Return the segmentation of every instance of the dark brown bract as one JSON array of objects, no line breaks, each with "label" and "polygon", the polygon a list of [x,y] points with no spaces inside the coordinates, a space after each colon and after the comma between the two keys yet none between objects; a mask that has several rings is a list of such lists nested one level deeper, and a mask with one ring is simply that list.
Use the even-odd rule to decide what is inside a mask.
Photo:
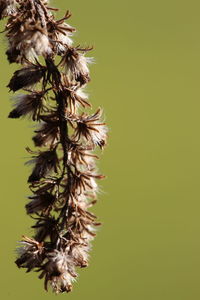
[{"label": "dark brown bract", "polygon": [[77,268],[83,268],[88,266],[88,259],[92,240],[96,234],[96,226],[100,225],[95,215],[88,210],[97,202],[98,186],[96,181],[105,177],[97,173],[95,163],[98,157],[94,152],[96,146],[102,148],[106,145],[107,133],[106,125],[102,120],[102,110],[98,109],[96,113],[90,115],[82,110],[91,107],[84,87],[90,80],[88,64],[93,60],[85,55],[93,48],[74,47],[71,38],[72,34],[75,29],[65,22],[71,16],[68,11],[62,19],[56,21],[54,13],[58,9],[50,8],[47,0],[0,0],[0,18],[9,17],[5,30],[8,41],[7,58],[10,63],[18,63],[22,65],[13,75],[8,85],[11,92],[18,92],[14,99],[13,110],[9,113],[9,118],[19,118],[27,117],[38,123],[32,139],[37,151],[27,150],[33,158],[27,163],[33,165],[28,181],[32,195],[28,197],[29,201],[26,205],[26,212],[36,221],[32,227],[34,233],[32,238],[23,237],[16,262],[18,268],[25,268],[28,272],[32,270],[40,272],[39,278],[44,278],[45,290],[50,285],[55,293],[70,292],[77,275]]}]

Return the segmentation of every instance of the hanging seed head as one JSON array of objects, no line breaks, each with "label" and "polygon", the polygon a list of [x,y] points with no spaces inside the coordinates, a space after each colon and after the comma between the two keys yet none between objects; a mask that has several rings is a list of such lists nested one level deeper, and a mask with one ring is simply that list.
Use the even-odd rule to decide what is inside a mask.
[{"label": "hanging seed head", "polygon": [[99,190],[97,181],[105,177],[97,172],[96,161],[98,157],[95,153],[96,146],[102,148],[106,145],[107,135],[107,128],[102,118],[102,112],[99,108],[96,113],[88,114],[82,110],[92,107],[84,90],[90,79],[89,65],[94,60],[86,55],[92,48],[82,48],[78,46],[74,46],[71,38],[75,29],[66,22],[71,15],[68,10],[62,19],[57,20],[54,13],[58,9],[50,8],[47,0],[0,0],[0,18],[9,17],[5,29],[8,45],[6,53],[9,62],[22,65],[13,75],[8,85],[9,90],[15,93],[21,91],[13,98],[14,104],[8,118],[17,119],[27,117],[38,124],[34,129],[32,140],[37,151],[32,151],[27,147],[27,151],[33,157],[28,163],[34,165],[28,180],[31,195],[28,202],[25,206],[27,214],[31,216],[34,221],[32,228],[33,238],[23,237],[19,247],[16,261],[17,267],[26,269],[26,271],[39,271],[39,278],[44,280],[44,286],[46,291],[50,286],[55,293],[71,292],[73,283],[77,277],[77,269],[87,267],[91,248],[91,242],[97,234],[96,228],[100,225],[95,215],[89,209],[96,203]]}]

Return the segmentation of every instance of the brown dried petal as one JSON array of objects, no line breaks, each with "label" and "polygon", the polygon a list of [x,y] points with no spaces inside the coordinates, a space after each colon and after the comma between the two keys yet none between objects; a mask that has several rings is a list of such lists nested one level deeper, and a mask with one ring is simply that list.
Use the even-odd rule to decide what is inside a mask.
[{"label": "brown dried petal", "polygon": [[98,109],[97,112],[90,116],[86,114],[82,114],[82,115],[78,117],[73,119],[77,124],[77,126],[75,130],[74,139],[79,141],[83,136],[87,141],[91,141],[93,144],[98,146],[101,148],[106,144],[107,134],[107,128],[104,123],[102,123],[100,119],[102,114],[102,113],[101,109]]},{"label": "brown dried petal", "polygon": [[27,268],[27,272],[28,272],[37,267],[40,267],[45,257],[45,253],[43,245],[43,243],[40,243],[37,241],[36,240],[25,237],[24,236],[22,242],[21,240],[22,247],[18,249],[20,255],[18,259],[15,262],[20,269],[20,267],[25,268]]},{"label": "brown dried petal", "polygon": [[35,131],[37,134],[33,137],[34,145],[38,147],[50,145],[51,146],[58,142],[59,138],[59,123],[57,122],[50,122],[46,123],[43,123],[40,129]]},{"label": "brown dried petal", "polygon": [[[88,64],[93,62],[93,59],[88,57],[85,57],[84,54],[78,52],[76,48],[68,48],[62,60],[62,65],[66,67],[67,71],[69,70],[72,77],[74,77],[74,79],[82,85],[83,85],[90,81],[89,71],[88,66]],[[88,49],[85,49],[85,53],[87,50]]]},{"label": "brown dried petal", "polygon": [[35,195],[28,198],[32,201],[27,204],[26,205],[26,210],[28,214],[31,214],[39,212],[51,207],[55,200],[55,196],[47,192],[46,193],[38,195]]},{"label": "brown dried petal", "polygon": [[30,182],[38,181],[43,177],[44,177],[49,173],[54,170],[56,172],[57,172],[58,160],[58,158],[55,150],[50,151],[46,151],[42,152],[33,160],[30,162],[35,162],[35,166],[32,173],[29,177],[28,182],[32,183]]},{"label": "brown dried petal", "polygon": [[75,267],[73,259],[67,252],[55,250],[51,253],[49,253],[48,261],[45,265],[43,274],[45,275],[45,288],[47,291],[48,287],[48,283],[50,283],[52,287],[54,292],[58,293],[69,292],[72,290],[72,283],[77,275],[75,271]]},{"label": "brown dried petal", "polygon": [[85,244],[74,243],[71,247],[71,253],[70,253],[73,258],[76,265],[77,266],[83,267],[87,267],[88,265],[88,257],[89,247]]},{"label": "brown dried petal", "polygon": [[32,226],[32,228],[36,229],[36,233],[35,238],[40,242],[44,241],[49,236],[52,243],[56,243],[57,239],[58,239],[57,220],[53,217],[43,217],[45,218],[40,218],[35,225]]},{"label": "brown dried petal", "polygon": [[26,94],[28,95],[23,94],[21,95],[17,95],[15,99],[16,99],[16,103],[14,104],[15,108],[11,111],[8,117],[11,118],[18,118],[22,116],[29,115],[31,116],[33,120],[35,120],[38,112],[42,109],[42,98],[44,93],[42,92],[34,92],[31,94]]},{"label": "brown dried petal", "polygon": [[28,66],[30,67],[26,67],[20,70],[15,71],[15,72],[9,83],[7,87],[8,87],[14,92],[20,89],[28,87],[33,85],[40,81],[45,74],[46,69],[45,67],[37,66]]}]

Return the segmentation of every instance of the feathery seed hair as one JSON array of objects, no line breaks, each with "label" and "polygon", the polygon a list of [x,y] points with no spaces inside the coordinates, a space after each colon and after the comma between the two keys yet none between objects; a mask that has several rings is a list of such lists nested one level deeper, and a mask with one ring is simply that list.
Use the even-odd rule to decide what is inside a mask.
[{"label": "feathery seed hair", "polygon": [[[55,293],[70,292],[72,289],[72,284],[77,276],[77,267],[82,268],[88,266],[88,257],[91,246],[91,242],[95,236],[96,226],[100,225],[95,216],[89,209],[96,203],[98,188],[96,181],[105,177],[97,173],[94,161],[99,158],[93,153],[96,147],[102,148],[106,145],[107,131],[105,123],[101,121],[102,112],[100,108],[90,116],[82,110],[91,106],[84,91],[85,86],[90,80],[88,65],[93,60],[85,55],[93,48],[84,48],[74,46],[71,37],[75,29],[65,22],[71,16],[68,10],[62,19],[56,21],[54,13],[59,9],[51,8],[46,0],[0,0],[0,19],[8,18],[5,30],[8,41],[8,49],[6,53],[9,62],[21,64],[21,68],[15,72],[8,85],[9,90],[13,92],[23,91],[14,97],[13,110],[9,113],[9,118],[20,118],[27,117],[39,123],[32,139],[37,151],[27,150],[32,157],[28,163],[32,164],[33,168],[28,180],[31,193],[25,211],[36,221],[32,227],[35,234],[31,238],[23,236],[18,252],[16,263],[19,268],[24,268],[29,272],[33,270],[39,272],[39,278],[44,278],[45,290],[50,285]],[[60,58],[57,64],[56,58]]]}]

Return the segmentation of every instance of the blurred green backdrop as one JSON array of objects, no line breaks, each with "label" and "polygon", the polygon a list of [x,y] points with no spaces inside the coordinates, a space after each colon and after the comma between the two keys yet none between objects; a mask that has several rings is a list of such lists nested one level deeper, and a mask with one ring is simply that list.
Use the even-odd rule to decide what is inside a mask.
[{"label": "blurred green backdrop", "polygon": [[[169,300],[200,300],[200,126],[200,32],[199,1],[170,0],[166,1],[151,0],[95,1],[90,0],[80,1],[53,1],[52,5],[63,8],[60,13],[64,14],[64,9],[70,9],[73,15],[69,22],[78,29],[75,38],[76,44],[87,45],[94,45],[93,55],[97,63],[91,67],[92,80],[88,88],[94,109],[99,106],[103,107],[110,130],[109,144],[100,162],[100,170],[108,176],[101,184],[100,200],[95,211],[104,223],[93,246],[89,268],[80,271],[80,277],[71,294],[57,296],[60,298],[96,300],[104,299]],[[1,105],[0,114],[1,146],[0,151],[1,183],[1,248],[0,255],[1,277],[1,298],[5,300],[24,299],[54,299],[55,295],[43,291],[43,282],[37,279],[37,274],[31,273],[27,275],[23,270],[18,270],[14,264],[16,243],[23,234],[30,234],[29,228],[32,223],[31,219],[25,215],[24,205],[29,192],[26,182],[30,170],[23,165],[28,156],[25,150],[26,146],[32,146],[31,140],[33,128],[32,122],[6,119],[11,107],[10,96],[6,87],[13,72],[17,66],[9,66],[5,56],[6,42],[2,35],[0,70]]]}]

